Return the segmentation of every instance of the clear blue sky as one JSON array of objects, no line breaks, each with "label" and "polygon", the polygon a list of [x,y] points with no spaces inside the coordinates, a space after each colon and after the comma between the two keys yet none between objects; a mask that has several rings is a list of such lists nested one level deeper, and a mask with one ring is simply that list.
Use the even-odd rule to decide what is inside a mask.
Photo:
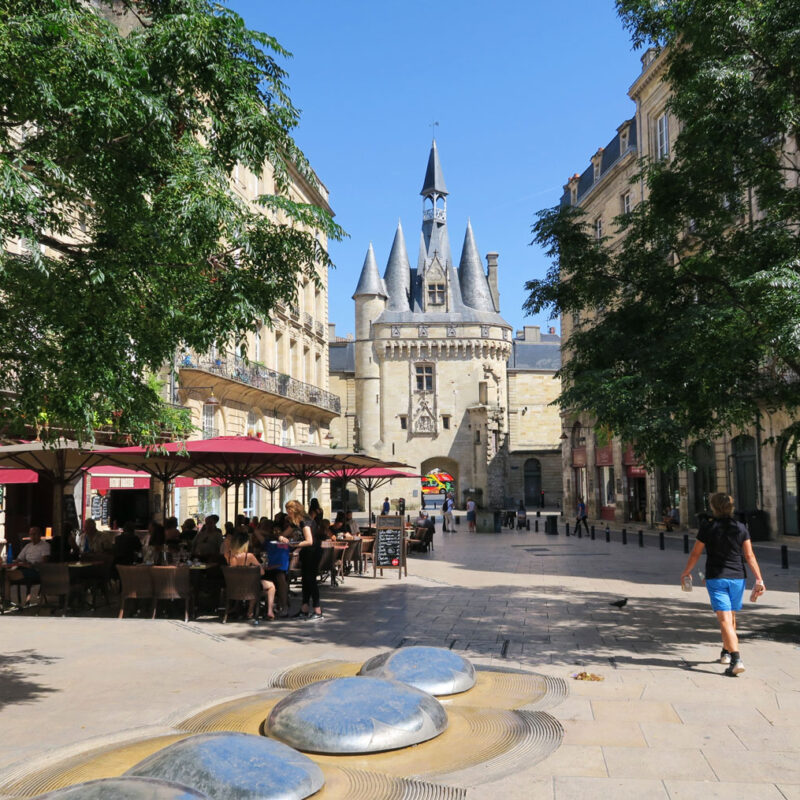
[{"label": "clear blue sky", "polygon": [[635,113],[626,91],[638,74],[641,62],[616,14],[613,0],[563,0],[553,3],[530,0],[442,0],[438,2],[338,0],[231,0],[229,6],[244,16],[249,27],[269,33],[294,55],[285,63],[291,95],[303,116],[295,138],[330,191],[331,205],[350,238],[329,248],[337,268],[330,273],[329,318],[341,336],[354,330],[354,304],[351,298],[369,243],[373,242],[380,270],[384,271],[398,219],[402,221],[413,267],[416,263],[422,209],[421,190],[435,120],[437,141],[448,191],[448,224],[455,261],[459,259],[467,221],[470,217],[480,252],[499,251],[501,314],[516,329],[524,324],[559,325],[543,316],[525,318],[522,309],[525,280],[545,275],[548,263],[543,253],[529,245],[536,210],[556,204],[569,175],[585,170],[591,155],[613,137],[619,124]]}]

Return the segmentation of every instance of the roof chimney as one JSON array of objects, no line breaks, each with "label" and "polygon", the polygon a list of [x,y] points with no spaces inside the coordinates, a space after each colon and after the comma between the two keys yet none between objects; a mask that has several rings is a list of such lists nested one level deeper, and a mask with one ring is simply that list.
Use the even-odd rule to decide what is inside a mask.
[{"label": "roof chimney", "polygon": [[491,252],[486,254],[487,266],[487,277],[491,295],[496,310],[499,314],[500,308],[499,292],[498,283],[498,260],[499,254],[496,252]]}]

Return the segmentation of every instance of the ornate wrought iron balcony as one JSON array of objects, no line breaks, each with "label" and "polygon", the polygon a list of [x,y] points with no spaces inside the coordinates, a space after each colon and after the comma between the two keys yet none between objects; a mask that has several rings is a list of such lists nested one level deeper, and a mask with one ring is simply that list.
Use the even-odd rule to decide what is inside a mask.
[{"label": "ornate wrought iron balcony", "polygon": [[178,362],[178,368],[199,370],[250,386],[265,392],[319,407],[337,414],[341,414],[341,402],[339,397],[316,386],[308,384],[268,368],[262,364],[245,360],[241,357],[229,352],[200,355],[192,351],[181,353]]}]

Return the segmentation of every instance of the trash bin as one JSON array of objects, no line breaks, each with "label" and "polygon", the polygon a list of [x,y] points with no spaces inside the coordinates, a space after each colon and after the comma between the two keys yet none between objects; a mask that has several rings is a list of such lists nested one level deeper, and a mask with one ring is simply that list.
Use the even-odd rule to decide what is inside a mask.
[{"label": "trash bin", "polygon": [[545,533],[549,535],[558,535],[558,531],[557,527],[558,523],[558,518],[554,515],[550,515],[545,517]]}]

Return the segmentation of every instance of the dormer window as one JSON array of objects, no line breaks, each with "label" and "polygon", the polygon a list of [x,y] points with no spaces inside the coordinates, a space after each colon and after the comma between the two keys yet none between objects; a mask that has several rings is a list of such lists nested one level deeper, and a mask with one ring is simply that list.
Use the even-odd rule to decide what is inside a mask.
[{"label": "dormer window", "polygon": [[626,130],[620,134],[620,150],[621,154],[625,154],[628,149],[628,131]]},{"label": "dormer window", "polygon": [[444,305],[445,301],[445,283],[432,283],[428,285],[428,305]]},{"label": "dormer window", "polygon": [[593,173],[593,179],[596,183],[600,179],[601,175],[601,163],[599,160],[594,163],[593,168],[594,172]]}]

